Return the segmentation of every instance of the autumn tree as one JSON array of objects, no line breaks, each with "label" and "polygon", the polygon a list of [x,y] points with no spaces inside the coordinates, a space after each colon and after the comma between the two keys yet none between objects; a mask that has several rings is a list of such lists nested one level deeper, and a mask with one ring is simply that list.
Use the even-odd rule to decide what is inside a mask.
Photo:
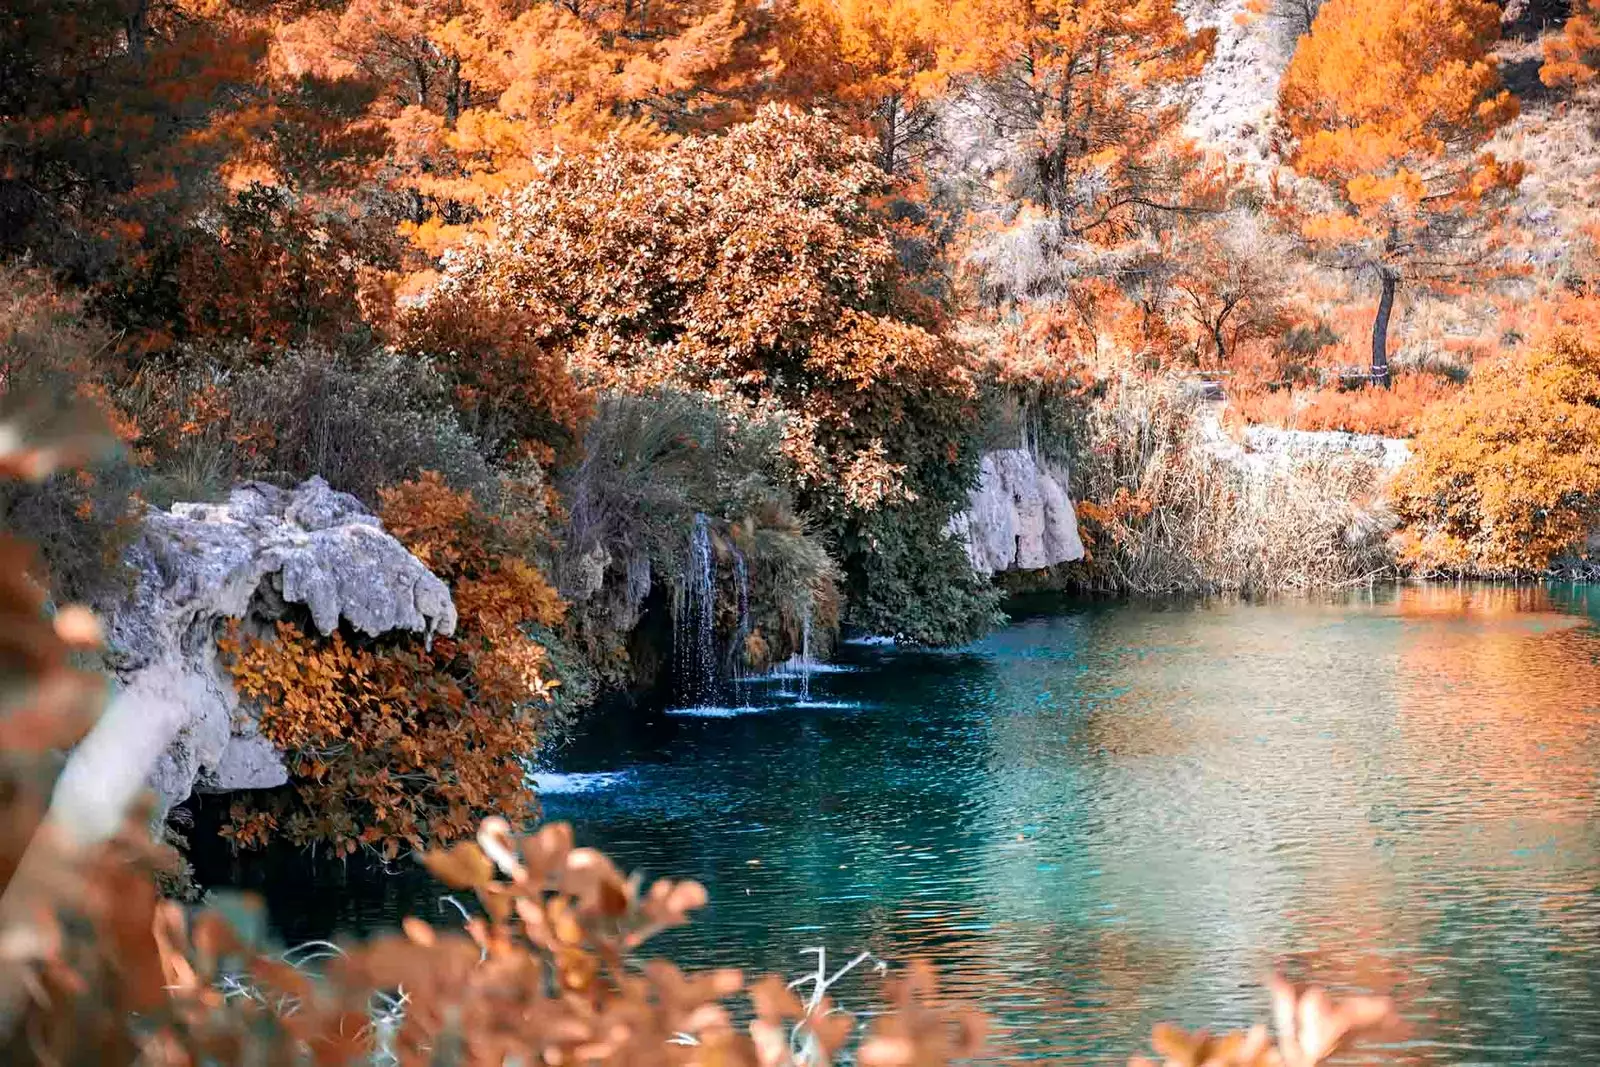
[{"label": "autumn tree", "polygon": [[1313,211],[1304,223],[1304,235],[1346,267],[1372,274],[1381,293],[1372,333],[1371,379],[1388,385],[1387,333],[1397,287],[1407,281],[1470,276],[1480,265],[1505,200],[1521,179],[1521,167],[1502,165],[1481,145],[1518,110],[1515,99],[1502,86],[1489,50],[1499,34],[1499,8],[1488,0],[1328,0],[1297,50],[1280,86],[1279,111],[1294,142],[1290,161],[1299,174],[1321,181],[1333,199],[1328,210]]},{"label": "autumn tree", "polygon": [[932,102],[947,81],[940,68],[940,44],[948,32],[945,5],[937,0],[794,0],[784,9],[786,18],[778,34],[785,76],[795,97],[835,109],[844,109],[870,125],[879,142],[876,164],[889,174],[900,174],[932,136],[937,118]]},{"label": "autumn tree", "polygon": [[769,106],[754,120],[717,137],[693,138],[668,148],[641,152],[616,144],[594,158],[557,158],[492,216],[493,235],[454,254],[435,299],[457,299],[471,292],[497,305],[524,308],[536,340],[564,352],[583,378],[598,385],[642,390],[662,385],[790,415],[790,456],[802,481],[845,496],[841,503],[864,509],[924,487],[929,473],[898,476],[915,464],[948,465],[942,441],[955,433],[968,391],[959,350],[939,329],[934,310],[902,283],[885,221],[870,209],[869,198],[887,184],[868,141],[844,135],[827,120]]},{"label": "autumn tree", "polygon": [[1549,87],[1589,85],[1600,72],[1600,11],[1591,0],[1573,0],[1571,12],[1561,32],[1548,36],[1544,42],[1544,62],[1540,70],[1541,81]]},{"label": "autumn tree", "polygon": [[941,51],[941,72],[955,78],[977,78],[973,94],[982,115],[1015,144],[1023,172],[1015,176],[1028,197],[1048,207],[1061,231],[1072,236],[1111,240],[1133,232],[1142,213],[1178,206],[1171,197],[1192,162],[1172,141],[1183,114],[1171,91],[1200,72],[1210,55],[1215,31],[1190,32],[1172,0],[953,0],[946,22],[950,32]]},{"label": "autumn tree", "polygon": [[737,0],[673,0],[656,4],[463,0],[349,0],[289,22],[276,33],[273,65],[284,72],[354,80],[373,88],[372,117],[385,128],[396,146],[387,177],[405,200],[404,215],[424,249],[437,250],[489,200],[533,178],[535,158],[553,151],[585,151],[606,140],[642,147],[664,143],[672,132],[727,109],[760,61],[745,39],[749,21]]},{"label": "autumn tree", "polygon": [[100,246],[148,227],[162,211],[189,203],[204,178],[208,147],[195,137],[227,103],[227,89],[250,76],[252,47],[259,54],[260,39],[235,26],[194,16],[182,3],[96,0],[64,7],[46,0],[9,4],[0,29],[0,245],[8,254],[26,250],[87,274],[105,254]]},{"label": "autumn tree", "polygon": [[1197,327],[1218,366],[1225,366],[1242,344],[1272,336],[1285,325],[1285,269],[1288,251],[1280,235],[1273,233],[1269,221],[1259,212],[1238,208],[1221,215],[1201,218],[1176,228],[1162,255],[1170,260],[1171,286],[1179,314]]},{"label": "autumn tree", "polygon": [[590,397],[569,372],[564,351],[540,338],[540,324],[527,310],[513,305],[493,304],[468,292],[438,293],[424,305],[408,308],[401,315],[396,341],[404,356],[428,362],[445,381],[453,407],[482,454],[496,462],[512,464],[531,460],[545,466],[576,447],[582,424],[590,409]]},{"label": "autumn tree", "polygon": [[1596,332],[1600,313],[1591,302],[1575,302],[1549,333],[1526,353],[1475,373],[1461,402],[1434,405],[1415,441],[1415,455],[1392,489],[1396,511],[1409,524],[1412,556],[1423,565],[1484,573],[1542,571],[1560,554],[1582,549],[1585,540],[1600,524],[1600,345]]}]

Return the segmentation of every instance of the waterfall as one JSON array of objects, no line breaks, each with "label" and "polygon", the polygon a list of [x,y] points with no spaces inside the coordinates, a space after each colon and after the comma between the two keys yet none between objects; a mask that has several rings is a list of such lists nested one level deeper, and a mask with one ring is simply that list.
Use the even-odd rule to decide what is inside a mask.
[{"label": "waterfall", "polygon": [[812,653],[812,617],[810,601],[808,599],[803,613],[802,622],[802,643],[798,666],[800,681],[800,700],[809,701],[811,697],[811,679],[815,663]]},{"label": "waterfall", "polygon": [[714,629],[716,601],[715,559],[712,548],[709,519],[703,514],[697,513],[690,539],[683,585],[681,608],[676,621],[674,646],[682,695],[692,703],[709,703],[714,699],[717,686]]},{"label": "waterfall", "polygon": [[748,569],[745,558],[735,544],[732,548],[732,554],[737,591],[737,601],[738,615],[733,647],[732,666],[736,700],[741,705],[748,705],[748,696],[746,692],[744,667],[746,642],[751,632],[751,623],[749,607],[749,582]]}]

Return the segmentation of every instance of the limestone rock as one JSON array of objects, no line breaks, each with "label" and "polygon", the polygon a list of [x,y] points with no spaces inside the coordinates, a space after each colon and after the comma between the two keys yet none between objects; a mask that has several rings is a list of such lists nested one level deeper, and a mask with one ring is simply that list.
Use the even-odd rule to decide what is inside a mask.
[{"label": "limestone rock", "polygon": [[1066,491],[1067,477],[1040,461],[1026,449],[1007,449],[988,453],[981,458],[979,485],[969,493],[969,508],[951,521],[951,533],[965,541],[974,572],[986,576],[1006,570],[1033,570],[1084,558],[1074,507]]},{"label": "limestone rock", "polygon": [[1245,428],[1242,442],[1234,440],[1222,427],[1220,405],[1204,404],[1197,413],[1196,426],[1200,447],[1222,461],[1251,476],[1264,477],[1310,461],[1326,461],[1371,464],[1384,477],[1399,470],[1411,456],[1408,440],[1338,431],[1309,431],[1254,425]]},{"label": "limestone rock", "polygon": [[196,790],[218,792],[281,785],[288,779],[281,755],[259,733],[219,661],[215,641],[223,619],[234,618],[259,627],[282,615],[288,604],[304,605],[318,631],[331,634],[342,622],[370,637],[401,629],[430,636],[454,633],[456,613],[447,585],[404,548],[354,497],[332,490],[323,479],[314,478],[289,491],[259,482],[238,486],[222,504],[181,504],[148,514],[127,558],[134,572],[133,590],[123,601],[101,609],[107,624],[107,662],[121,685],[97,733],[110,731],[116,744],[99,743],[100,763],[112,758],[122,766],[120,773],[101,767],[99,776],[135,773],[149,784],[168,808]]}]

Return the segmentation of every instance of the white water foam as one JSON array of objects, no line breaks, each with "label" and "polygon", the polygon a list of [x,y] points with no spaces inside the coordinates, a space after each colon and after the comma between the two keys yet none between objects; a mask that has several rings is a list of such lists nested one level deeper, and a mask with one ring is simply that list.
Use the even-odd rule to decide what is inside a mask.
[{"label": "white water foam", "polygon": [[771,709],[748,705],[735,707],[706,705],[667,709],[667,714],[678,716],[710,718],[728,718],[752,714],[758,714]]},{"label": "white water foam", "polygon": [[593,792],[620,784],[629,776],[624,772],[565,773],[545,771],[535,771],[530,776],[538,794],[571,794]]},{"label": "white water foam", "polygon": [[856,672],[860,669],[853,665],[819,662],[807,664],[797,658],[792,658],[762,674],[751,676],[750,681],[780,680],[799,678],[808,674],[835,674]]},{"label": "white water foam", "polygon": [[849,638],[844,640],[842,644],[864,646],[893,646],[898,643],[895,638],[887,636],[868,635]]}]

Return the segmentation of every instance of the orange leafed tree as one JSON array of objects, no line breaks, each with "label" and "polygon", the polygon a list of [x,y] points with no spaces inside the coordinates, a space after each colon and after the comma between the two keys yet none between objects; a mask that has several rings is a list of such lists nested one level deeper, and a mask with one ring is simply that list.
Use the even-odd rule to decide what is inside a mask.
[{"label": "orange leafed tree", "polygon": [[470,293],[492,305],[522,309],[540,345],[566,353],[583,378],[608,386],[643,390],[662,386],[707,395],[763,414],[787,416],[788,454],[802,483],[868,510],[907,491],[896,476],[915,462],[955,479],[961,417],[973,395],[960,350],[940,331],[930,308],[901,281],[886,222],[871,211],[868,198],[885,188],[886,176],[870,162],[871,146],[824,119],[774,105],[721,136],[689,139],[669,148],[639,152],[616,144],[594,157],[557,159],[492,216],[493,236],[457,253],[436,300],[451,301]]},{"label": "orange leafed tree", "polygon": [[857,118],[871,123],[879,142],[878,165],[889,174],[901,173],[912,160],[918,146],[931,135],[935,117],[930,101],[942,90],[945,80],[940,69],[940,43],[948,34],[947,5],[940,0],[793,0],[785,10],[786,19],[778,35],[785,75],[795,98],[853,112]]},{"label": "orange leafed tree", "polygon": [[983,80],[977,97],[987,118],[1018,143],[1029,174],[1017,176],[1033,198],[1051,208],[1064,232],[1076,237],[1121,236],[1132,230],[1140,213],[1175,206],[1167,197],[1191,161],[1171,143],[1183,110],[1170,101],[1170,89],[1199,73],[1211,54],[1215,31],[1190,32],[1172,0],[952,0],[947,21],[948,33],[941,51],[941,72],[953,77],[980,76]]},{"label": "orange leafed tree", "polygon": [[1591,0],[1573,0],[1571,13],[1561,32],[1547,37],[1544,43],[1544,62],[1540,72],[1541,81],[1549,87],[1588,85],[1600,74],[1600,11]]},{"label": "orange leafed tree", "polygon": [[726,109],[760,59],[746,43],[747,22],[736,0],[667,0],[657,4],[535,3],[530,0],[353,0],[285,24],[277,34],[273,63],[282,71],[365,81],[377,91],[372,111],[396,144],[388,178],[409,197],[408,220],[424,248],[438,248],[488,200],[533,178],[535,158],[553,151],[586,151],[607,140],[638,146],[662,144],[674,130]]},{"label": "orange leafed tree", "polygon": [[1371,272],[1380,284],[1380,301],[1372,335],[1372,377],[1388,383],[1387,332],[1396,289],[1405,280],[1467,275],[1480,267],[1499,218],[1497,209],[1521,179],[1521,167],[1503,165],[1480,148],[1496,129],[1517,113],[1516,101],[1502,86],[1489,49],[1498,38],[1500,11],[1490,0],[1328,0],[1297,49],[1280,87],[1280,113],[1294,140],[1291,163],[1300,174],[1323,182],[1334,199],[1330,210],[1313,212],[1303,223],[1306,236],[1349,268]]}]

